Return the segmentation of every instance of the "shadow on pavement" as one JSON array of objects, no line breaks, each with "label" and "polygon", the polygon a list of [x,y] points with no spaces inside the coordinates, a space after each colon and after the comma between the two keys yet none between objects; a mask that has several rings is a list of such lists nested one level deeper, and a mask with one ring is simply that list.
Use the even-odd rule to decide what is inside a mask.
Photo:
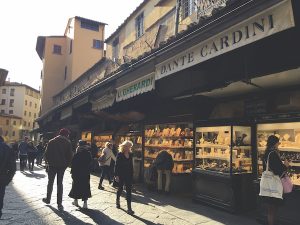
[{"label": "shadow on pavement", "polygon": [[36,173],[35,174],[33,170],[33,172],[22,171],[21,173],[30,178],[34,178],[39,179],[47,177],[45,176],[47,175]]},{"label": "shadow on pavement", "polygon": [[61,211],[59,211],[59,210],[55,208],[50,205],[47,205],[48,209],[49,208],[63,220],[66,225],[78,225],[76,224],[81,225],[79,224],[92,225],[89,223],[87,223],[79,219],[72,215],[68,212],[63,210]]},{"label": "shadow on pavement", "polygon": [[[146,224],[147,225],[164,225],[159,223],[154,223],[150,221],[140,217],[136,215],[131,215],[131,216],[140,221]],[[124,209],[120,209],[123,211],[127,213],[128,212]]]},{"label": "shadow on pavement", "polygon": [[101,211],[93,209],[82,209],[81,207],[80,212],[86,215],[92,219],[96,224],[112,224],[116,225],[121,224],[119,225],[123,224],[118,222],[114,220],[113,220],[108,216],[101,212]]}]

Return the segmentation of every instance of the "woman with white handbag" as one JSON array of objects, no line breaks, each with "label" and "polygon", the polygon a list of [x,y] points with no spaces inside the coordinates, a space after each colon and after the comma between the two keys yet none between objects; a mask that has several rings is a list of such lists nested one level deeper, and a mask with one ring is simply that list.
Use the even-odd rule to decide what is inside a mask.
[{"label": "woman with white handbag", "polygon": [[266,150],[264,156],[264,170],[261,181],[260,186],[260,195],[263,199],[263,200],[268,206],[268,225],[275,225],[275,216],[279,206],[283,203],[283,187],[280,178],[284,176],[287,172],[287,168],[289,167],[289,163],[286,159],[283,164],[280,158],[278,146],[280,145],[279,139],[274,135],[270,135],[267,141],[267,145]]}]

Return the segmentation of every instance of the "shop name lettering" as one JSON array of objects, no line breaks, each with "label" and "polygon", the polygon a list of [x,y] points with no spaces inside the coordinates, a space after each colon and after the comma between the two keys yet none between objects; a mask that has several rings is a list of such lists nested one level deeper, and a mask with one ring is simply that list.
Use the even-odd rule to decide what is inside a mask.
[{"label": "shop name lettering", "polygon": [[195,50],[193,50],[179,57],[168,63],[161,66],[160,71],[161,75],[171,72],[182,67],[188,67],[189,64],[195,64],[203,61],[207,58],[211,58],[215,55],[220,54],[230,48],[233,48],[240,43],[258,35],[259,33],[263,33],[272,30],[274,27],[274,19],[273,15],[270,15],[265,18],[263,18],[259,21],[243,27],[239,30],[233,31],[231,34],[225,35],[217,39],[202,45]]},{"label": "shop name lettering", "polygon": [[154,78],[152,77],[150,78],[149,78],[145,80],[143,80],[128,87],[123,89],[118,92],[118,97],[125,96],[134,92],[137,92],[139,90],[153,85],[153,82]]}]

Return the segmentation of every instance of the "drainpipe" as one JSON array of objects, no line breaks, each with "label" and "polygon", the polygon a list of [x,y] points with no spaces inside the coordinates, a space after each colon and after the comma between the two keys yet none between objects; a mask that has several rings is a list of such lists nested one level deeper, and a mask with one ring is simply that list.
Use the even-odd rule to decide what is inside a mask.
[{"label": "drainpipe", "polygon": [[181,0],[177,0],[176,9],[175,25],[175,36],[177,36],[178,32],[179,20],[180,12],[181,4]]}]

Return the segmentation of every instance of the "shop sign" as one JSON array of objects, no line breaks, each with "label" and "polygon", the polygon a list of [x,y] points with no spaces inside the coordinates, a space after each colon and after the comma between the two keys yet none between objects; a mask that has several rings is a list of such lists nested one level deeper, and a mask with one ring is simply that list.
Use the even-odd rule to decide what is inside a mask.
[{"label": "shop sign", "polygon": [[225,7],[228,1],[229,0],[198,0],[197,5],[197,18],[199,19],[203,17],[207,17],[211,16],[214,9],[222,8]]},{"label": "shop sign", "polygon": [[156,70],[155,79],[157,80],[172,74],[220,55],[238,48],[249,44],[279,32],[295,26],[292,7],[290,0],[281,3],[240,23],[237,25],[203,42],[156,66]]},{"label": "shop sign", "polygon": [[117,88],[117,92],[116,101],[118,102],[146,92],[153,90],[155,87],[155,78],[154,74],[150,74],[152,75],[149,75],[134,81],[121,87]]}]

